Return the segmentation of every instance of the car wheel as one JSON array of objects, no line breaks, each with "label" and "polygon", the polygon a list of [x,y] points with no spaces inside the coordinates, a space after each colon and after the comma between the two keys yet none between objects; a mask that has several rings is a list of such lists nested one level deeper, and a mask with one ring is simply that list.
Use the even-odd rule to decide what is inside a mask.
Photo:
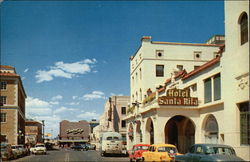
[{"label": "car wheel", "polygon": [[145,160],[143,156],[142,158],[142,162],[146,161]]},{"label": "car wheel", "polygon": [[133,159],[130,158],[130,162],[133,162]]}]

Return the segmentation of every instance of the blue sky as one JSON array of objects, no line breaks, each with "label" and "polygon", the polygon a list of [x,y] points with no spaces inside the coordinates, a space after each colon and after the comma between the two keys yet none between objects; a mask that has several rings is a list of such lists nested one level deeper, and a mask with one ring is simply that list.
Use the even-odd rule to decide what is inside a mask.
[{"label": "blue sky", "polygon": [[130,91],[129,78],[129,57],[134,54],[140,45],[140,40],[142,36],[152,36],[153,41],[181,42],[194,43],[202,43],[215,34],[224,34],[224,1],[218,1],[130,1],[105,1],[101,2],[97,1],[25,1],[4,1],[1,5],[1,64],[14,66],[18,74],[21,75],[26,92],[28,97],[26,103],[26,117],[41,120],[45,119],[46,128],[46,132],[53,132],[55,137],[58,133],[59,121],[66,119],[72,121],[98,119],[103,112],[104,108],[104,104],[108,97],[114,95],[129,95]]}]

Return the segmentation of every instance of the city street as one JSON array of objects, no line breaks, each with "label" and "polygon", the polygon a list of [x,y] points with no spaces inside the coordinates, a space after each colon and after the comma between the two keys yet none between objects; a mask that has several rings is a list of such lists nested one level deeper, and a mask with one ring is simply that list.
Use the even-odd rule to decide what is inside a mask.
[{"label": "city street", "polygon": [[90,150],[88,151],[76,151],[69,149],[63,149],[65,150],[49,151],[48,151],[46,155],[32,155],[21,158],[12,161],[15,162],[34,162],[55,161],[53,162],[60,161],[64,162],[83,161],[125,161],[129,161],[129,158],[127,157],[118,156],[112,157],[101,157],[99,151]]}]

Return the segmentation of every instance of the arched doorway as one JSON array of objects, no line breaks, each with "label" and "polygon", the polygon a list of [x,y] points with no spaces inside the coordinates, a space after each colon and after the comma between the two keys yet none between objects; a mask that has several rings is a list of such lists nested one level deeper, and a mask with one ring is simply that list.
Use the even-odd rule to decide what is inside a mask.
[{"label": "arched doorway", "polygon": [[206,118],[208,119],[205,119],[204,129],[205,135],[204,133],[205,137],[205,143],[210,143],[217,144],[218,142],[218,124],[216,119],[213,115],[210,115]]},{"label": "arched doorway", "polygon": [[151,118],[148,118],[147,122],[146,123],[146,135],[145,133],[146,137],[146,143],[153,144],[154,144],[154,127],[153,122]]},{"label": "arched doorway", "polygon": [[141,123],[138,119],[136,122],[137,123],[136,128],[136,142],[138,143],[142,143],[142,134],[141,127]]},{"label": "arched doorway", "polygon": [[195,127],[191,119],[188,118],[184,116],[178,115],[177,115],[168,120],[168,121],[165,126],[165,143],[167,143],[175,145],[178,149],[180,153],[185,153],[187,152],[189,147],[194,144],[195,140]]}]

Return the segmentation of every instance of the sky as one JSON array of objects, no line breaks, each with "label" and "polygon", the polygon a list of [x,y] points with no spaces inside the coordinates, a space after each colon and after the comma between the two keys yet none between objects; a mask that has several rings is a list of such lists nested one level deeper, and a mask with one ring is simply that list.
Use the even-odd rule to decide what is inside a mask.
[{"label": "sky", "polygon": [[26,118],[37,120],[45,120],[45,133],[52,133],[55,138],[59,132],[59,121],[64,120],[74,121],[85,120],[98,119],[104,110],[104,105],[109,96],[120,95],[130,96],[130,78],[129,57],[135,54],[140,45],[142,36],[151,36],[153,41],[196,43],[203,43],[215,34],[220,34],[224,35],[224,1],[3,1],[1,4],[1,65],[9,65],[15,67],[17,73],[21,76],[24,88],[27,95],[26,102]]}]

